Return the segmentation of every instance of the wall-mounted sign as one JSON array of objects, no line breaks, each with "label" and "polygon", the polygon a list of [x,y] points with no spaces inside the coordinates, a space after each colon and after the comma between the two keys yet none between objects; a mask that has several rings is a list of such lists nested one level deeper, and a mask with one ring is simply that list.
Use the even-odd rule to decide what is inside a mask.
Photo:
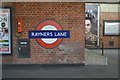
[{"label": "wall-mounted sign", "polygon": [[99,46],[99,38],[98,40],[99,36],[99,6],[95,4],[90,5],[92,4],[86,4],[85,17],[85,41],[86,47],[93,46]]},{"label": "wall-mounted sign", "polygon": [[10,8],[0,8],[0,54],[11,54],[11,30],[10,27],[11,29],[10,16]]},{"label": "wall-mounted sign", "polygon": [[116,20],[104,20],[103,23],[104,26],[103,29],[104,30],[103,35],[107,35],[105,36],[110,35],[114,35],[112,36],[116,35],[120,35],[120,21]]},{"label": "wall-mounted sign", "polygon": [[63,38],[70,38],[70,31],[68,30],[62,30],[61,26],[55,22],[48,20],[46,21],[41,23],[37,28],[37,30],[33,31],[29,31],[29,38],[36,38],[37,42],[42,46],[46,48],[53,48],[59,45],[61,42]]}]

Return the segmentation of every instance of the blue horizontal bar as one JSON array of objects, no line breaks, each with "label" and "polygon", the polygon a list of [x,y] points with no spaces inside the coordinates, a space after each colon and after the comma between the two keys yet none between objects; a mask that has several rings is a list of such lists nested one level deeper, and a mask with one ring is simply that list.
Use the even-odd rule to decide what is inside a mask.
[{"label": "blue horizontal bar", "polygon": [[29,31],[29,38],[70,38],[70,31],[68,30],[37,30],[33,31]]}]

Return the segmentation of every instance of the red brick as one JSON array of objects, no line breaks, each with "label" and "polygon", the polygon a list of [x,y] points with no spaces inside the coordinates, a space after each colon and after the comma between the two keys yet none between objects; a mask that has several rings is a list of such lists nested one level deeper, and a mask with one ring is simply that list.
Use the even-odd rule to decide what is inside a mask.
[{"label": "red brick", "polygon": [[[12,23],[14,25],[12,25],[14,33],[13,38],[13,55],[9,56],[3,56],[3,63],[7,63],[7,62],[19,64],[58,64],[64,64],[66,59],[68,64],[75,63],[82,63],[84,62],[84,58],[85,50],[84,52],[85,43],[84,39],[85,35],[84,34],[85,10],[85,3],[80,2],[70,3],[71,2],[63,3],[58,3],[60,2],[54,3],[31,3],[17,2],[15,3],[5,3],[5,5],[4,6],[13,8],[12,9],[12,16],[14,19]],[[46,49],[42,47],[37,43],[35,39],[31,39],[30,41],[31,45],[31,51],[30,55],[31,57],[27,59],[21,58],[17,58],[18,51],[17,50],[17,39],[26,38],[28,38],[28,31],[31,30],[35,30],[40,23],[46,20],[52,20],[56,22],[61,25],[61,27],[65,30],[70,30],[71,32],[71,38],[69,39],[63,39],[63,40],[60,45],[53,49]],[[16,19],[16,18],[21,17],[22,17],[23,21],[23,31],[21,36],[19,37],[18,37],[14,34],[18,34],[16,30],[17,30]],[[65,48],[63,51],[60,46],[64,46]],[[6,59],[9,58],[9,60]],[[76,50],[77,49],[79,50]]]}]

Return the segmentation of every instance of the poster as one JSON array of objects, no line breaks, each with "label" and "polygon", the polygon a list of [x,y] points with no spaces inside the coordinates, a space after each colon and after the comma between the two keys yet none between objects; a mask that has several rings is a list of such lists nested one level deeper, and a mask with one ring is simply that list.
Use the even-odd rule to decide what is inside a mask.
[{"label": "poster", "polygon": [[104,35],[120,35],[120,30],[119,32],[120,28],[120,22],[118,21],[104,21]]},{"label": "poster", "polygon": [[11,35],[10,26],[11,28],[10,21],[10,8],[0,8],[0,54],[11,54]]},{"label": "poster", "polygon": [[99,12],[98,5],[86,5],[86,7],[85,14],[86,12],[85,17],[85,36],[86,34],[85,38],[85,42],[86,46],[97,46],[97,40],[99,35],[98,32],[99,31],[98,28],[99,28],[98,23],[99,19],[98,21],[99,15],[98,16]]}]

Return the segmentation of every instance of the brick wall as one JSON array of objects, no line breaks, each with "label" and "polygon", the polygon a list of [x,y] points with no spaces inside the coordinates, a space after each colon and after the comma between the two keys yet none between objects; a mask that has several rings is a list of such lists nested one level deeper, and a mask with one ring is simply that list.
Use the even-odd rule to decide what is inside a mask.
[{"label": "brick wall", "polygon": [[[64,3],[56,2],[58,3],[21,3],[17,2],[19,3],[4,3],[4,6],[7,7],[11,7],[12,11],[12,30],[13,38],[12,36],[13,45],[12,43],[13,50],[13,54],[11,55],[7,55],[3,56],[3,63],[22,64],[62,64],[66,63],[68,64],[75,63],[79,64],[80,63],[84,63],[84,57],[85,51],[84,46],[85,48],[85,42],[84,38],[85,36],[84,31],[85,11],[85,4],[81,2],[71,3],[70,2]],[[65,30],[70,30],[70,39],[63,39],[63,40],[60,45],[55,48],[51,49],[46,49],[42,47],[37,43],[35,39],[30,39],[31,46],[30,47],[31,51],[30,56],[30,58],[17,58],[18,51],[17,48],[18,47],[17,43],[17,39],[28,38],[28,31],[31,30],[36,30],[37,26],[43,21],[45,21],[46,20],[52,20],[56,22]],[[16,18],[19,18],[17,17],[22,17],[23,23],[23,31],[21,35],[17,33],[17,29]]]},{"label": "brick wall", "polygon": [[[120,13],[116,12],[101,12],[100,17],[100,22],[101,20],[100,25],[100,37],[103,39],[104,43],[104,47],[107,48],[120,48],[119,41],[120,36],[103,36],[103,20],[119,20],[118,17],[119,19],[118,14]],[[109,41],[113,41],[114,42],[114,46],[109,46]],[[101,43],[101,42],[100,41],[100,43]]]}]

